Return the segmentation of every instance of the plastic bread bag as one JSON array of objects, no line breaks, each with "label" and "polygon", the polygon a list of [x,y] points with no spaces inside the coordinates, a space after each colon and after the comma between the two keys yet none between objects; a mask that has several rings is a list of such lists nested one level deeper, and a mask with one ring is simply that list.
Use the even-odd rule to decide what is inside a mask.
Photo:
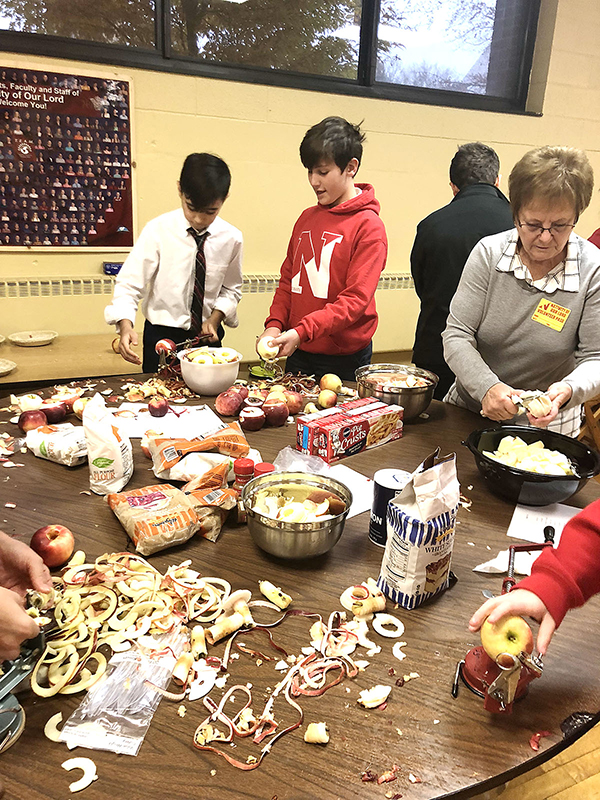
[{"label": "plastic bread bag", "polygon": [[106,499],[110,507],[134,544],[137,552],[143,555],[149,555],[166,548],[183,543],[192,537],[201,525],[192,500],[184,492],[169,484],[160,484],[120,493],[110,493]]},{"label": "plastic bread bag", "polygon": [[457,511],[460,497],[460,487],[457,479],[455,454],[439,459],[439,448],[417,468],[401,492],[387,504],[387,540],[382,562],[378,585],[387,597],[404,608],[412,609],[448,588]]},{"label": "plastic bread bag", "polygon": [[109,662],[106,676],[91,688],[79,706],[69,718],[61,730],[60,739],[72,747],[77,746],[135,756],[140,748],[162,696],[157,689],[167,689],[176,661],[189,637],[178,627],[175,631],[154,638],[147,636],[143,647],[135,646],[126,652],[114,653]]},{"label": "plastic bread bag", "polygon": [[[235,477],[233,469],[234,457],[212,452],[194,452],[187,455],[169,469],[161,471],[156,477],[166,480],[188,482],[200,478],[214,467],[223,464],[227,464],[227,481],[232,482]],[[258,450],[250,449],[246,457],[258,463],[262,461],[262,456]]]},{"label": "plastic bread bag", "polygon": [[80,426],[75,427],[70,422],[57,425],[45,425],[27,432],[26,439],[26,445],[36,456],[57,463],[71,467],[83,463],[87,457],[87,449],[84,429]]},{"label": "plastic bread bag", "polygon": [[211,541],[216,541],[220,534],[221,529],[230,509],[237,505],[238,493],[233,489],[227,487],[227,464],[222,464],[216,466],[200,477],[191,481],[181,489],[193,503],[199,522],[198,534]]},{"label": "plastic bread bag", "polygon": [[187,440],[183,439],[153,438],[148,440],[148,447],[153,463],[154,474],[158,477],[162,477],[166,470],[170,470],[179,462],[190,453],[216,450],[220,454],[231,456],[235,459],[248,456],[250,447],[238,422],[232,422],[222,429],[205,437]]},{"label": "plastic bread bag", "polygon": [[90,489],[97,494],[104,495],[120,491],[129,481],[133,473],[133,462],[132,447],[129,438],[121,434],[113,416],[107,408],[103,397],[97,392],[85,406],[83,414],[83,423],[87,448],[90,477]]}]

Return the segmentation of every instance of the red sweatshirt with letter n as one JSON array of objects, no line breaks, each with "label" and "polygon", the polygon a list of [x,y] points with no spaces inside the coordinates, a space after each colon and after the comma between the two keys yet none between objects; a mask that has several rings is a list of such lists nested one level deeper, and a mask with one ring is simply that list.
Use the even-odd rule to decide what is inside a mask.
[{"label": "red sweatshirt with letter n", "polygon": [[332,355],[355,353],[368,345],[377,327],[378,320],[374,297],[380,275],[385,265],[387,253],[387,239],[384,225],[379,216],[380,206],[374,195],[373,187],[367,184],[357,184],[360,194],[336,207],[314,206],[304,211],[294,226],[280,278],[265,326],[278,328],[282,331],[295,328],[300,337],[300,348],[308,352]]}]

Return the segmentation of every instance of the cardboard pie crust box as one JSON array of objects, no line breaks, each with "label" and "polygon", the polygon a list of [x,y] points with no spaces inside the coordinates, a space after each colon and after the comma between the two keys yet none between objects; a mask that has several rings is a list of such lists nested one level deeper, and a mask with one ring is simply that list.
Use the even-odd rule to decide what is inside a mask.
[{"label": "cardboard pie crust box", "polygon": [[398,405],[388,405],[372,398],[361,398],[338,406],[338,413],[324,415],[319,412],[297,420],[297,448],[312,455],[318,455],[329,464],[357,453],[397,439],[402,436],[403,422],[403,408]]}]

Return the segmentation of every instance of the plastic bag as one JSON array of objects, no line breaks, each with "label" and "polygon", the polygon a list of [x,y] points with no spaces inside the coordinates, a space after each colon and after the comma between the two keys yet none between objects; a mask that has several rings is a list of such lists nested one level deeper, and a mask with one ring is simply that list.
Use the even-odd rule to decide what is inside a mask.
[{"label": "plastic bag", "polygon": [[97,393],[85,406],[83,414],[83,424],[87,447],[90,476],[90,489],[97,494],[104,495],[121,490],[129,481],[133,473],[133,462],[132,447],[129,438],[121,434],[115,423],[114,417],[107,408],[103,397]]},{"label": "plastic bag", "polygon": [[123,653],[115,653],[110,660],[106,676],[89,690],[87,695],[62,728],[60,739],[70,745],[131,755],[137,755],[162,695],[146,682],[164,689],[168,688],[176,661],[187,639],[186,634],[180,628],[156,639],[157,650],[141,649],[137,647]]},{"label": "plastic bag", "polygon": [[277,471],[284,472],[304,472],[314,474],[327,474],[330,469],[329,465],[322,459],[318,456],[308,455],[298,451],[288,445],[280,451],[273,462]]}]

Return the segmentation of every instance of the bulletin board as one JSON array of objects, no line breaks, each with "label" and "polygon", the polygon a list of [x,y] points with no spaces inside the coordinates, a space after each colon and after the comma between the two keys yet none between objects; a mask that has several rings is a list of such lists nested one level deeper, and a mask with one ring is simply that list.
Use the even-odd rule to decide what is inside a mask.
[{"label": "bulletin board", "polygon": [[0,67],[0,248],[40,247],[49,248],[115,247],[121,249],[133,245],[133,228],[130,105],[130,90],[128,81],[35,70]]}]

